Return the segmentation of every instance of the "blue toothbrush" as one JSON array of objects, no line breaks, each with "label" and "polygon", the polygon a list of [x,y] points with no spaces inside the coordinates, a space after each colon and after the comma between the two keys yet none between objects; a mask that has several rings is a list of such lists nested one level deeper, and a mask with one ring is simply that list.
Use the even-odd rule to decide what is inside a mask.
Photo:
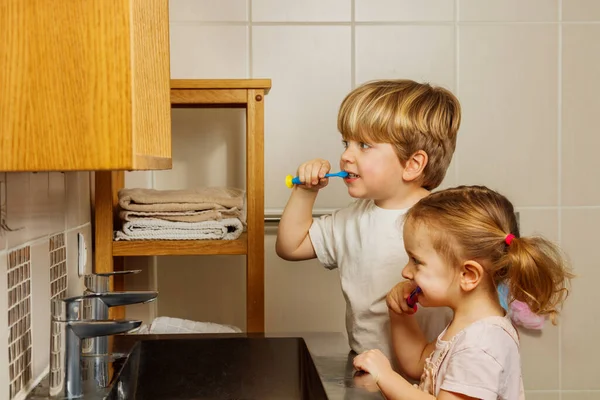
[{"label": "blue toothbrush", "polygon": [[[293,185],[298,185],[303,183],[299,180],[299,177],[294,177],[291,175],[287,175],[286,178],[286,185],[289,189],[293,187]],[[342,171],[335,173],[331,173],[325,174],[324,178],[335,177],[340,177],[344,178],[348,176],[348,172],[344,171]]]}]

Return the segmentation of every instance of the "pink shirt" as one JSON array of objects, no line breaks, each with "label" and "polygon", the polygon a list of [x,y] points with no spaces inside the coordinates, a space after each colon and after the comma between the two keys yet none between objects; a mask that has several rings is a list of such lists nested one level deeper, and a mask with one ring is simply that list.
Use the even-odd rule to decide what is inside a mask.
[{"label": "pink shirt", "polygon": [[437,396],[440,390],[457,393],[484,400],[507,400],[524,399],[524,394],[521,370],[518,333],[510,321],[509,317],[488,317],[471,324],[448,341],[441,340],[446,330],[438,337],[435,350],[427,360],[420,384],[421,389]]}]

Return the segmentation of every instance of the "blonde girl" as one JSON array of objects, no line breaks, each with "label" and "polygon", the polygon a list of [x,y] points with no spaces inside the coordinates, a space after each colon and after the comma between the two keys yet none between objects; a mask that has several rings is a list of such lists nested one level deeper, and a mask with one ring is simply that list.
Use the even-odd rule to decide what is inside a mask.
[{"label": "blonde girl", "polygon": [[[438,399],[442,400],[469,399],[524,399],[518,334],[499,302],[497,288],[500,283],[509,287],[510,300],[524,301],[535,314],[549,316],[553,323],[567,294],[566,286],[572,276],[559,249],[545,238],[520,236],[512,204],[503,196],[483,186],[463,186],[438,192],[420,200],[406,215],[403,234],[405,248],[410,258],[401,275],[408,280],[394,287],[387,298],[392,327],[392,342],[400,371],[409,378],[421,380],[418,387],[412,385],[400,375],[393,371],[387,358],[377,350],[365,351],[354,359],[354,368],[370,373],[387,399]],[[454,313],[452,321],[434,342],[427,343],[413,316],[416,311],[407,301],[412,293],[422,307],[450,307]]]}]

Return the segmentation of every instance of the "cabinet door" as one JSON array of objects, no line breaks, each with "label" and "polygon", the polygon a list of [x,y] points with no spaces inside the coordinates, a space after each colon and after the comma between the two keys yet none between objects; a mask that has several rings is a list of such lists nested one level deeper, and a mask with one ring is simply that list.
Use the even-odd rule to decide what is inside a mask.
[{"label": "cabinet door", "polygon": [[4,40],[0,47],[0,171],[163,169],[171,167],[171,142],[168,15],[168,0],[84,0],[64,1],[44,0],[26,1],[0,0],[0,37]]}]

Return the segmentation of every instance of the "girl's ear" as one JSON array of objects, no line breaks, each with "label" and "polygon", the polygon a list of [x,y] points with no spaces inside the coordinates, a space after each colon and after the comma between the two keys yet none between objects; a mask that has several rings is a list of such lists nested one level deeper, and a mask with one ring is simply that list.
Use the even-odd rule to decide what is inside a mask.
[{"label": "girl's ear", "polygon": [[463,264],[460,276],[460,283],[461,289],[467,292],[474,290],[478,286],[482,280],[484,275],[484,269],[481,264],[477,262],[472,260],[468,260]]},{"label": "girl's ear", "polygon": [[409,182],[414,181],[420,178],[423,174],[423,172],[428,162],[428,156],[426,152],[421,149],[410,156],[408,160],[405,162],[403,174],[403,180]]}]

